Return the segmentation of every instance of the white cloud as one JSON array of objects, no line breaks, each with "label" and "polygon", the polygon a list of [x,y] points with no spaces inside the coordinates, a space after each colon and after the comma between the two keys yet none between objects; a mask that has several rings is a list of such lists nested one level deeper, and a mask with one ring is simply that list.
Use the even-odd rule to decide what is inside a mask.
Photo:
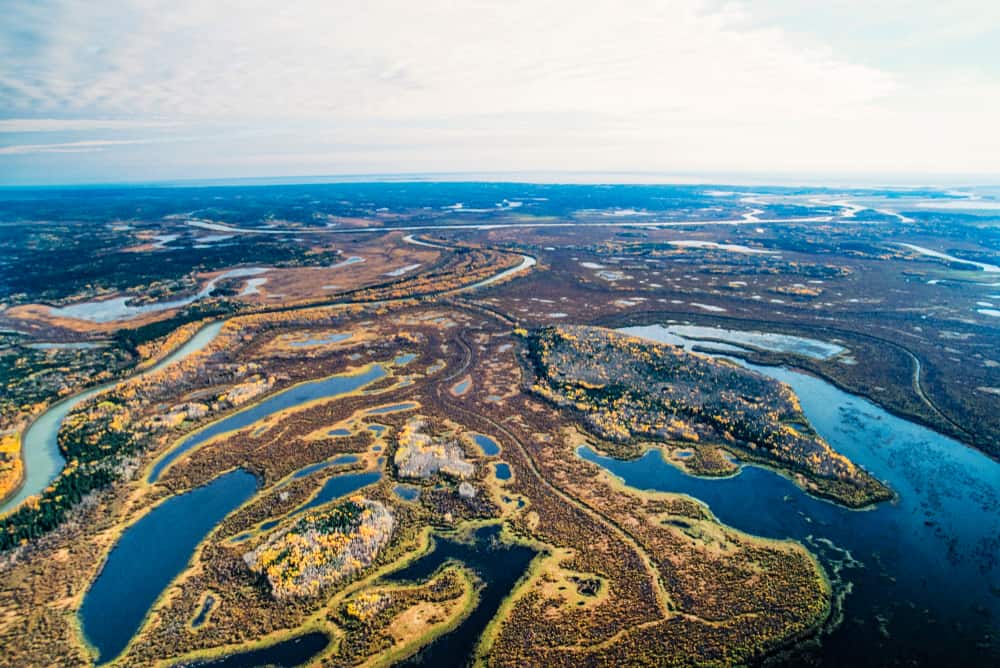
[{"label": "white cloud", "polygon": [[821,48],[806,50],[789,46],[779,30],[757,28],[737,30],[741,15],[731,9],[706,14],[692,1],[633,0],[626,6],[606,0],[508,3],[384,0],[363,4],[317,0],[277,6],[272,2],[131,2],[114,0],[95,6],[63,1],[48,12],[27,14],[43,44],[25,57],[17,52],[4,54],[0,84],[20,91],[7,104],[36,111],[96,110],[108,114],[169,114],[195,118],[370,116],[389,118],[451,117],[483,113],[585,112],[629,116],[671,110],[718,115],[723,104],[754,115],[777,111],[808,96],[827,98],[833,107],[875,99],[893,89],[891,77],[874,69],[839,60]]},{"label": "white cloud", "polygon": [[175,127],[178,122],[104,119],[56,119],[34,118],[15,118],[11,119],[0,119],[0,133],[62,132],[73,131],[106,130],[126,130]]},{"label": "white cloud", "polygon": [[[243,160],[295,172],[294,155],[315,169],[348,170],[376,165],[396,172],[448,165],[450,169],[538,169],[904,171],[915,169],[1000,172],[1000,151],[991,129],[1000,111],[1000,83],[973,69],[957,74],[952,66],[902,72],[855,60],[825,44],[756,17],[755,4],[688,0],[568,0],[532,1],[372,0],[362,3],[333,0],[200,2],[196,0],[113,0],[88,4],[59,0],[38,4],[22,0],[14,3],[0,32],[0,116],[17,117],[0,123],[0,131],[76,130],[169,130],[163,123],[254,131],[257,137],[215,142],[210,158],[237,165]],[[206,160],[206,152],[186,146],[159,160]],[[971,30],[967,21],[947,22],[939,13],[929,13],[947,34]],[[39,116],[79,117],[76,127],[67,121],[24,121]],[[830,21],[844,20],[843,14],[827,12]]]},{"label": "white cloud", "polygon": [[100,151],[117,146],[157,143],[156,140],[84,140],[72,142],[37,144],[23,144],[0,147],[0,155],[14,155],[48,153],[76,153]]}]

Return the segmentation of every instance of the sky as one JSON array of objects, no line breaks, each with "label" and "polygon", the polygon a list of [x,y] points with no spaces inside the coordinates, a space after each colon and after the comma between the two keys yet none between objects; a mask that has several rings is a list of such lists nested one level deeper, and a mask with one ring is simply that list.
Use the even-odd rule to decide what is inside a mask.
[{"label": "sky", "polygon": [[636,174],[657,180],[776,181],[1000,183],[1000,3],[977,0],[747,0],[497,0],[287,0],[165,0],[0,0],[0,185],[122,182],[286,176],[410,174]]}]

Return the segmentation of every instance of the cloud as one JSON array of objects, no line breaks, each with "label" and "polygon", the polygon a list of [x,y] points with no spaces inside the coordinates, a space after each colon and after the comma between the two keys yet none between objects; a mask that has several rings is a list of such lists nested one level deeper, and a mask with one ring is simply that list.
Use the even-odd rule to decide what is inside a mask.
[{"label": "cloud", "polygon": [[[147,166],[187,174],[210,162],[221,174],[255,164],[262,173],[295,173],[297,168],[320,171],[462,169],[478,171],[540,169],[703,171],[974,171],[1000,173],[1000,142],[992,128],[1000,112],[1000,78],[970,62],[927,62],[911,57],[902,68],[884,54],[904,52],[887,48],[852,51],[856,41],[835,36],[851,33],[862,13],[828,8],[814,17],[787,0],[740,3],[718,0],[547,0],[465,0],[371,0],[361,4],[339,0],[264,1],[114,0],[86,4],[64,0],[9,0],[0,30],[0,118],[0,132],[73,131],[50,146],[26,139],[1,151],[4,155],[116,150],[116,144],[78,145],[76,141],[127,141],[179,131],[205,135],[204,141],[150,148]],[[930,45],[933,35],[973,35],[981,24],[949,16],[934,3],[894,1]],[[893,34],[892,12],[872,9],[877,20],[859,26],[869,42],[906,45],[906,34]],[[144,164],[130,164],[131,173],[142,173]]]},{"label": "cloud", "polygon": [[157,113],[188,118],[308,118],[373,116],[385,118],[452,116],[485,113],[585,112],[629,116],[672,109],[719,115],[725,105],[755,115],[778,111],[806,96],[826,98],[833,108],[874,99],[892,90],[892,77],[874,68],[838,59],[823,49],[793,47],[778,29],[741,27],[742,14],[731,7],[708,13],[695,1],[632,0],[627,9],[609,0],[534,2],[515,0],[506,3],[391,0],[356,3],[304,0],[276,9],[274,3],[251,0],[236,5],[178,0],[167,2],[107,1],[98,8],[69,1],[51,3],[48,11],[22,11],[20,17],[37,48],[0,54],[0,84],[10,112],[101,112],[113,116]]},{"label": "cloud", "polygon": [[36,118],[14,118],[10,119],[0,119],[0,133],[62,132],[73,131],[106,130],[126,130],[175,127],[179,123],[167,121],[156,121],[100,119],[58,119]]},{"label": "cloud", "polygon": [[15,155],[49,153],[76,153],[102,151],[111,147],[142,144],[158,143],[159,140],[143,139],[135,140],[84,140],[72,142],[39,144],[25,144],[0,147],[0,155]]}]

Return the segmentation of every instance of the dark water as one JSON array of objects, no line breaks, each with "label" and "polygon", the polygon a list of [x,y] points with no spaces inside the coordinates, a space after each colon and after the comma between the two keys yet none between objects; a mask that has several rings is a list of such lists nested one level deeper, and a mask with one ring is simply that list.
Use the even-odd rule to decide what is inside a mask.
[{"label": "dark water", "polygon": [[847,394],[814,377],[781,368],[748,366],[793,386],[811,423],[833,447],[889,484],[900,498],[867,511],[852,511],[807,495],[785,478],[765,469],[747,465],[736,477],[721,479],[694,478],[665,462],[658,451],[650,451],[638,460],[627,462],[601,456],[584,447],[579,455],[610,470],[636,488],[686,493],[706,503],[722,522],[751,534],[800,540],[818,555],[832,577],[845,580],[837,588],[849,587],[843,606],[844,623],[822,638],[822,649],[794,657],[794,662],[815,661],[824,666],[903,665],[1000,665],[1000,465],[980,453],[928,429],[893,416],[865,400]]},{"label": "dark water", "polygon": [[180,664],[186,668],[256,668],[264,666],[275,666],[281,668],[291,668],[306,664],[329,645],[329,638],[326,634],[316,631],[263,648],[234,654],[215,660],[190,664]]},{"label": "dark water", "polygon": [[493,456],[499,454],[500,450],[500,447],[495,440],[488,436],[480,434],[474,434],[473,439],[476,444],[486,456]]},{"label": "dark water", "polygon": [[[293,511],[288,517],[293,517],[319,506],[352,493],[379,480],[382,475],[380,471],[367,471],[358,473],[348,473],[335,475],[328,479],[316,495]],[[266,521],[260,525],[260,531],[269,531],[280,523],[281,518]]]},{"label": "dark water", "polygon": [[206,485],[168,499],[128,528],[111,551],[103,568],[85,596],[79,613],[82,629],[87,639],[99,652],[98,663],[109,661],[123,650],[139,627],[154,601],[188,563],[195,548],[225,516],[252,496],[258,487],[255,477],[241,469],[220,476]]},{"label": "dark water", "polygon": [[371,409],[365,412],[372,415],[381,414],[410,410],[416,408],[417,404],[410,402],[405,402]]},{"label": "dark water", "polygon": [[380,471],[368,471],[366,472],[335,475],[328,479],[318,493],[311,499],[296,510],[293,515],[299,514],[316,507],[352,493],[379,480],[382,475]]},{"label": "dark water", "polygon": [[358,461],[358,455],[346,454],[337,457],[329,461],[321,462],[307,466],[297,471],[292,475],[292,479],[299,479],[319,470],[325,469],[331,466],[354,463]]},{"label": "dark water", "polygon": [[404,500],[413,501],[419,498],[421,491],[419,487],[401,484],[397,484],[393,489],[394,493]]},{"label": "dark water", "polygon": [[192,623],[193,628],[197,628],[204,624],[207,618],[208,614],[214,606],[215,600],[213,596],[210,595],[205,598],[199,611]]},{"label": "dark water", "polygon": [[501,462],[495,464],[495,472],[497,479],[502,480],[507,480],[511,478],[511,471],[508,464]]},{"label": "dark water", "polygon": [[190,435],[178,444],[153,466],[148,478],[149,482],[156,482],[164,470],[181,455],[200,444],[220,434],[244,428],[274,413],[322,398],[330,398],[353,391],[386,375],[385,369],[380,365],[376,365],[367,371],[356,375],[338,376],[300,384],[278,393],[255,405],[209,425],[204,429]]},{"label": "dark water", "polygon": [[537,552],[528,546],[502,544],[498,540],[500,526],[494,525],[477,529],[473,543],[464,543],[437,537],[433,550],[403,569],[386,576],[385,580],[392,582],[425,580],[444,564],[452,560],[462,562],[476,573],[482,582],[479,605],[456,628],[433,641],[416,655],[400,665],[441,666],[462,666],[468,663],[483,632],[498,610],[503,601],[526,571]]}]

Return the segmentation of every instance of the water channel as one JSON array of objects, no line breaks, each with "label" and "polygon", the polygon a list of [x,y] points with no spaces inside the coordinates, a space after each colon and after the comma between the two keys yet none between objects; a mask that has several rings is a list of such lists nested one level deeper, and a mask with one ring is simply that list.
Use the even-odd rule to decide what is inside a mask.
[{"label": "water channel", "polygon": [[894,416],[866,400],[848,394],[815,377],[786,368],[741,364],[793,387],[810,422],[833,447],[889,485],[899,498],[866,511],[853,511],[806,494],[791,481],[767,469],[747,465],[733,478],[713,479],[690,476],[665,461],[656,449],[633,461],[620,461],[581,447],[580,456],[601,465],[635,488],[684,493],[704,502],[722,523],[758,536],[798,539],[818,555],[830,573],[840,570],[844,621],[822,638],[822,650],[810,659],[827,666],[917,663],[939,665],[995,665],[1000,656],[1000,465],[980,452],[926,428]]}]

